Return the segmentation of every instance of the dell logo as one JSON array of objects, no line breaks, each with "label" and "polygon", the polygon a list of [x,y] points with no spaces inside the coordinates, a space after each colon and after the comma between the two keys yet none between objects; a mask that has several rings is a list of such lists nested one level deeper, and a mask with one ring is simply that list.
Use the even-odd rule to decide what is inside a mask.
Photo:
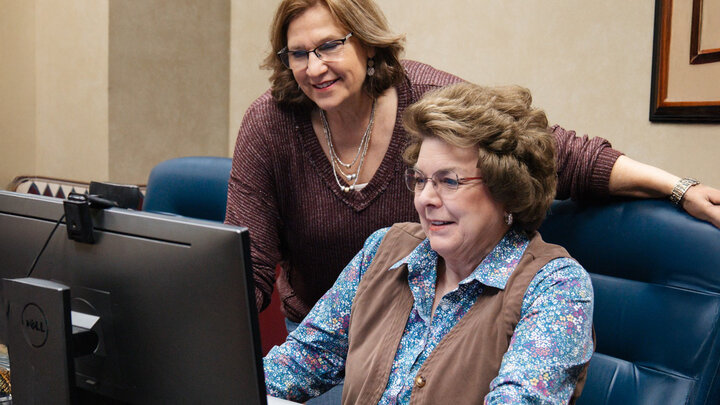
[{"label": "dell logo", "polygon": [[25,339],[32,346],[37,348],[41,347],[46,343],[48,335],[48,327],[47,320],[41,308],[37,305],[33,303],[28,303],[23,310],[21,320],[21,325]]},{"label": "dell logo", "polygon": [[43,320],[31,319],[25,319],[24,321],[25,323],[25,327],[37,332],[45,333],[46,331],[46,325]]}]

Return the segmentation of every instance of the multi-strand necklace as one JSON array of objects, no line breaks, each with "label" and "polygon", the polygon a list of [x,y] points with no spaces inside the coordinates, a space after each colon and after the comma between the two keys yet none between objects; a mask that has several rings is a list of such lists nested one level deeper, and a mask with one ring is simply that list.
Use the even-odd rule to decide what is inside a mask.
[{"label": "multi-strand necklace", "polygon": [[[363,163],[369,146],[374,120],[375,108],[376,106],[375,99],[373,99],[370,117],[368,125],[361,139],[356,155],[350,163],[346,163],[341,160],[335,151],[329,126],[324,111],[320,108],[320,114],[325,137],[328,144],[332,167],[334,176],[337,183],[343,192],[349,192],[355,190]],[[346,179],[349,185],[343,184],[338,176],[338,171],[344,179]],[[355,172],[349,172],[352,166],[357,163],[357,168]]]}]

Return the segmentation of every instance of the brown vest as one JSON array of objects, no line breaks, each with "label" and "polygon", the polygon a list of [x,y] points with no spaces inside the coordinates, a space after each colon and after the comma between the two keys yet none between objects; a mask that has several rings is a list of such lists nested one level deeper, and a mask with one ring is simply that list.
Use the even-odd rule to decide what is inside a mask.
[{"label": "brown vest", "polygon": [[[490,383],[498,374],[502,358],[508,348],[515,326],[520,320],[522,300],[529,284],[539,270],[552,259],[570,256],[562,247],[545,243],[537,233],[532,238],[516,269],[512,273],[503,290],[486,287],[473,306],[438,344],[418,371],[411,396],[411,404],[480,404],[489,391]],[[360,283],[352,306],[349,331],[349,344],[342,404],[377,404],[386,388],[392,364],[413,304],[413,298],[407,282],[408,270],[406,264],[393,271],[386,270],[415,249],[425,237],[419,224],[401,223],[393,226],[384,237],[373,261]],[[571,402],[580,394],[585,378],[585,366]]]}]

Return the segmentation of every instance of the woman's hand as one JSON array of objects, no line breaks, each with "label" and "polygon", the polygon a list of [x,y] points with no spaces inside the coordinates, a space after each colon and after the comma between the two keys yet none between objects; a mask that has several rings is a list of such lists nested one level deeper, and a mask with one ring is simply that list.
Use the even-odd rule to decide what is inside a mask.
[{"label": "woman's hand", "polygon": [[681,202],[682,208],[692,216],[711,223],[720,229],[720,190],[702,184],[698,184],[689,188],[686,192]]},{"label": "woman's hand", "polygon": [[[611,173],[608,187],[611,195],[628,196],[642,198],[655,198],[668,197],[680,178],[661,169],[634,160],[625,156],[620,156],[613,167]],[[720,190],[705,185],[701,183],[689,188],[681,201],[682,208],[689,214],[696,218],[712,223],[715,227],[720,228]]]}]

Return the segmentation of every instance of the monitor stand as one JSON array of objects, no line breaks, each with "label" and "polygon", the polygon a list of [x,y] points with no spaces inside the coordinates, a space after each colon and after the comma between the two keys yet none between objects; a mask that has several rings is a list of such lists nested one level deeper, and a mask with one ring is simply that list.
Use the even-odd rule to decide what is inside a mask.
[{"label": "monitor stand", "polygon": [[92,352],[97,345],[97,334],[84,328],[73,328],[71,321],[70,290],[68,286],[53,281],[31,278],[3,279],[3,290],[6,301],[8,344],[11,372],[11,381],[13,402],[17,404],[75,404],[75,386],[74,357]]}]

